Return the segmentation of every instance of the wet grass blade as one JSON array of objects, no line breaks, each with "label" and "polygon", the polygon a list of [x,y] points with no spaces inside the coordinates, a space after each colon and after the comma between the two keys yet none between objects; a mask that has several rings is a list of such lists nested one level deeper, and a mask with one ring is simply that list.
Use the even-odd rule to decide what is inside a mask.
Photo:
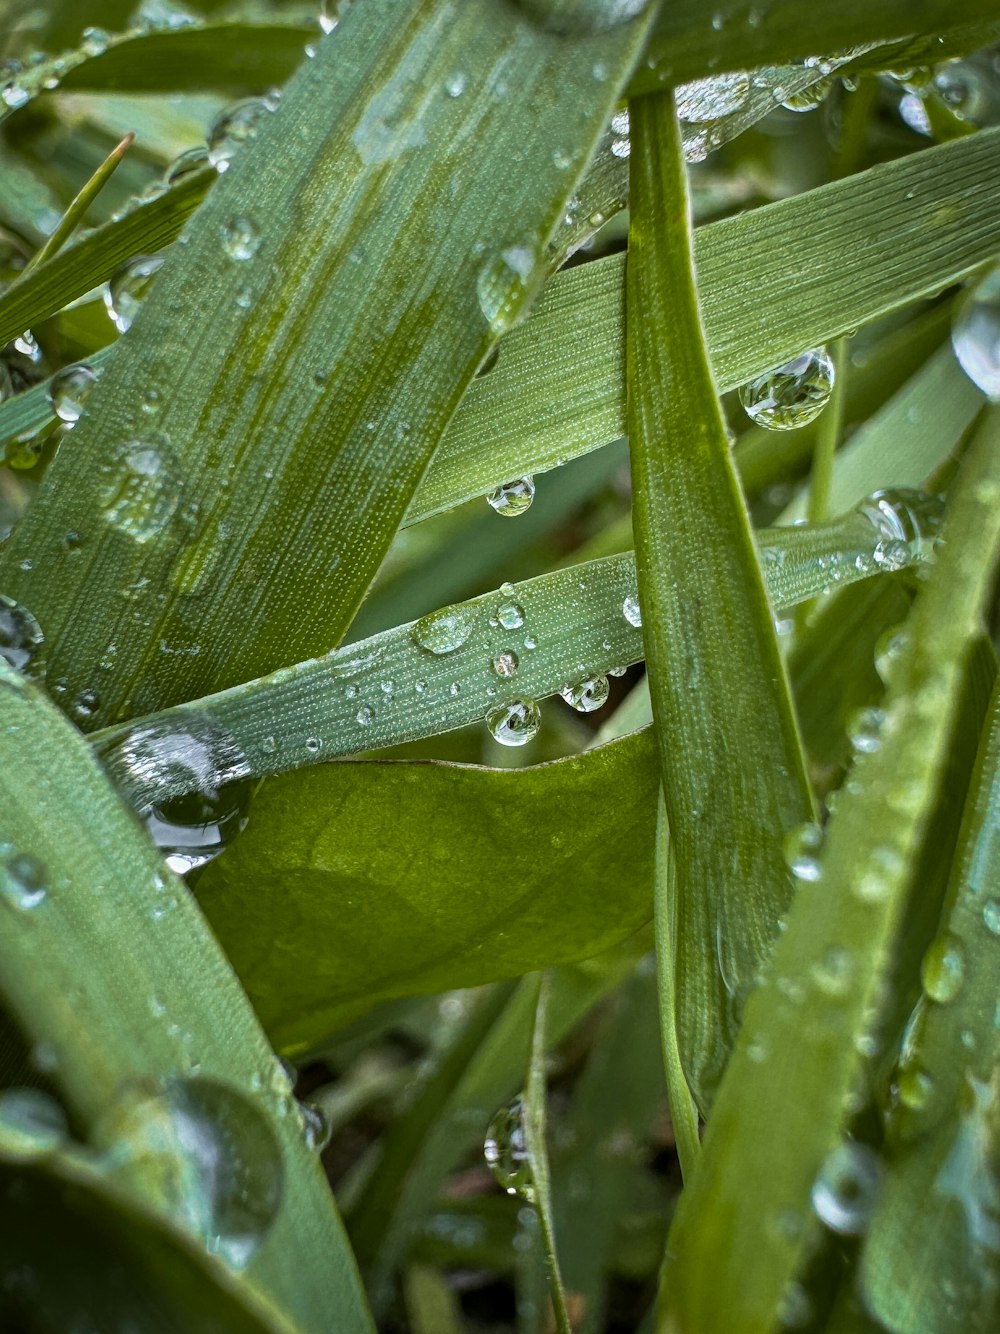
[{"label": "wet grass blade", "polygon": [[768,975],[748,1003],[742,1032],[712,1111],[699,1169],[683,1195],[669,1243],[660,1328],[671,1332],[728,1329],[735,1334],[762,1334],[778,1326],[780,1304],[817,1240],[819,1222],[811,1203],[814,1185],[835,1150],[851,1164],[858,1152],[841,1139],[864,1086],[864,1052],[885,1042],[879,1018],[895,999],[885,988],[911,896],[921,892],[923,846],[947,771],[946,760],[963,693],[965,668],[990,604],[1000,546],[1000,412],[991,408],[965,456],[949,506],[940,561],[918,597],[907,628],[911,640],[895,666],[877,742],[859,757],[829,825],[818,878],[801,884],[775,948]]},{"label": "wet grass blade", "polygon": [[[187,1086],[194,1067],[202,1081],[221,1081],[232,1090],[229,1124],[220,1131],[238,1136],[241,1123],[258,1126],[262,1171],[273,1167],[279,1187],[262,1244],[245,1268],[244,1279],[305,1330],[327,1330],[331,1311],[346,1329],[369,1329],[365,1301],[336,1210],[291,1100],[291,1090],[230,967],[185,886],[164,869],[161,856],[125,809],[78,732],[18,674],[0,661],[0,902],[5,918],[0,988],[29,1041],[48,1043],[56,1086],[86,1138],[97,1148],[131,1088]],[[202,1216],[183,1195],[172,1204],[205,1245],[224,1242],[210,1215]],[[142,1196],[158,1200],[155,1174],[142,1167],[140,1141],[137,1174],[126,1179]],[[129,1134],[122,1136],[126,1164]]]},{"label": "wet grass blade", "polygon": [[[493,344],[530,302],[544,273],[544,248],[641,46],[648,18],[592,36],[560,37],[484,0],[454,8],[444,0],[368,0],[363,11],[351,10],[297,73],[281,101],[210,193],[167,261],[74,431],[73,448],[57,455],[34,504],[0,553],[0,583],[35,614],[47,635],[50,671],[67,682],[69,700],[96,686],[93,665],[114,641],[116,665],[102,677],[93,723],[187,699],[328,648],[343,637],[463,390]],[[507,113],[514,89],[531,122]],[[130,599],[157,590],[137,619]],[[497,175],[496,162],[514,160],[519,169]]]},{"label": "wet grass blade", "polygon": [[633,484],[633,523],[643,634],[675,871],[672,913],[678,1044],[685,1074],[703,1113],[710,1104],[741,1020],[742,1007],[770,948],[792,890],[782,846],[788,830],[812,817],[812,801],[770,609],[708,359],[695,288],[684,163],[672,98],[661,94],[632,104],[631,213],[627,283],[629,426]]}]

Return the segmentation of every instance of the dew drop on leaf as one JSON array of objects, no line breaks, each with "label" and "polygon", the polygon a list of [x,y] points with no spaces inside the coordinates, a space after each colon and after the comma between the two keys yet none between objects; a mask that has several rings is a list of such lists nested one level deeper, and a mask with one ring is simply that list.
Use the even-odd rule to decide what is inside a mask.
[{"label": "dew drop on leaf", "polygon": [[679,85],[675,90],[676,113],[679,119],[688,122],[700,123],[717,119],[722,116],[733,114],[741,109],[749,97],[751,85],[748,74],[742,70],[703,78]]},{"label": "dew drop on leaf", "polygon": [[520,663],[516,653],[510,650],[504,650],[495,656],[492,661],[493,671],[499,676],[505,678],[513,677],[517,670]]},{"label": "dew drop on leaf", "polygon": [[104,517],[111,525],[138,543],[145,543],[162,532],[174,515],[181,498],[180,470],[172,449],[164,435],[127,441],[119,447],[111,461],[101,466],[101,501]]},{"label": "dew drop on leaf", "polygon": [[223,248],[229,258],[238,262],[249,260],[256,254],[261,242],[261,236],[254,223],[247,216],[241,215],[230,219],[221,225],[220,232]]},{"label": "dew drop on leaf", "polygon": [[484,1143],[484,1157],[498,1183],[510,1195],[519,1195],[530,1203],[535,1199],[534,1180],[527,1149],[523,1101],[519,1096],[495,1114],[488,1127]]},{"label": "dew drop on leaf", "polygon": [[792,829],[785,838],[783,848],[786,861],[794,877],[801,882],[811,883],[820,879],[822,871],[819,855],[823,844],[823,831],[821,826],[814,822],[805,822]]},{"label": "dew drop on leaf", "polygon": [[39,861],[29,854],[18,850],[10,844],[0,842],[0,900],[21,911],[28,911],[39,907],[47,897],[48,887],[45,869]]},{"label": "dew drop on leaf", "polygon": [[587,713],[597,710],[607,701],[610,689],[607,677],[603,675],[596,675],[581,680],[575,683],[567,684],[562,687],[560,693],[563,699],[577,711]]},{"label": "dew drop on leaf", "polygon": [[867,1228],[877,1196],[880,1179],[880,1168],[877,1156],[866,1146],[853,1142],[843,1142],[827,1157],[812,1187],[810,1200],[817,1215],[830,1230],[843,1235],[862,1235]]},{"label": "dew drop on leaf", "polygon": [[10,666],[27,676],[42,676],[44,667],[44,635],[36,619],[28,609],[13,599],[0,593],[0,657]]},{"label": "dew drop on leaf", "polygon": [[411,632],[412,641],[422,649],[436,655],[445,655],[462,647],[468,640],[474,628],[477,616],[476,607],[466,604],[460,604],[433,612],[414,623]]},{"label": "dew drop on leaf", "polygon": [[126,333],[131,327],[143,300],[165,260],[164,254],[138,256],[122,265],[111,277],[104,295],[104,302],[109,316],[120,334]]},{"label": "dew drop on leaf", "polygon": [[241,147],[255,136],[263,119],[275,109],[275,101],[271,98],[254,97],[245,99],[232,104],[223,110],[210,127],[207,142],[208,160],[220,173],[227,170],[233,157]]},{"label": "dew drop on leaf", "polygon": [[97,377],[95,372],[86,364],[77,364],[63,368],[52,377],[48,391],[48,396],[56,416],[66,424],[75,424],[82,414],[87,397]]},{"label": "dew drop on leaf", "polygon": [[942,497],[910,488],[892,488],[872,493],[856,506],[856,510],[871,521],[877,541],[872,554],[875,563],[883,569],[890,571],[902,568],[909,564],[931,559],[943,523],[945,505]]},{"label": "dew drop on leaf", "polygon": [[635,628],[640,628],[642,625],[642,616],[638,596],[631,594],[624,599],[622,606],[622,613],[628,623]]},{"label": "dew drop on leaf", "polygon": [[545,270],[539,246],[532,244],[517,244],[506,247],[481,267],[477,278],[476,289],[480,309],[490,328],[495,334],[503,334],[516,325],[526,312],[529,300],[541,285]]},{"label": "dew drop on leaf", "polygon": [[524,476],[502,484],[487,495],[487,501],[494,511],[504,517],[516,517],[525,512],[532,504],[535,494],[535,485],[532,477]]},{"label": "dew drop on leaf", "polygon": [[952,344],[956,357],[969,379],[991,400],[1000,402],[1000,266],[972,289],[960,306],[952,331]]},{"label": "dew drop on leaf", "polygon": [[45,1091],[35,1088],[9,1088],[0,1093],[0,1152],[6,1160],[25,1162],[40,1159],[57,1150],[68,1137],[67,1119],[61,1105]]},{"label": "dew drop on leaf", "polygon": [[807,350],[790,361],[754,378],[740,388],[739,396],[746,413],[755,424],[774,430],[790,430],[806,425],[817,417],[830,398],[834,384],[834,365],[824,348]]},{"label": "dew drop on leaf", "polygon": [[195,172],[209,165],[209,152],[206,145],[198,145],[184,151],[176,157],[167,169],[164,175],[164,181],[169,185],[173,185],[183,180]]},{"label": "dew drop on leaf", "polygon": [[523,697],[512,700],[489,711],[486,716],[487,725],[494,738],[502,745],[514,747],[528,744],[537,734],[540,726],[541,716],[539,705],[532,699]]},{"label": "dew drop on leaf", "polygon": [[332,1133],[332,1124],[322,1108],[313,1103],[299,1102],[298,1107],[303,1127],[303,1136],[308,1149],[320,1154],[329,1143]]},{"label": "dew drop on leaf", "polygon": [[951,932],[943,932],[932,943],[925,953],[921,967],[921,979],[924,991],[931,1000],[941,1004],[948,1004],[957,998],[963,986],[965,967],[964,948],[958,936]]}]

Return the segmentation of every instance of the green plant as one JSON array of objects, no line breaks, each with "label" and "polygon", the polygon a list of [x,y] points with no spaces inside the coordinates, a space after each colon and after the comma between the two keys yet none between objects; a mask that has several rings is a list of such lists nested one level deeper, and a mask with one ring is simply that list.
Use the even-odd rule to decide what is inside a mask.
[{"label": "green plant", "polygon": [[1000,1311],[998,704],[993,620],[1000,524],[1000,290],[1000,26],[992,0],[814,4],[619,0],[362,0],[314,15],[308,3],[50,2],[7,18],[0,132],[0,774],[0,1179],[0,1324],[10,1330],[620,1330],[938,1334],[995,1329]]}]

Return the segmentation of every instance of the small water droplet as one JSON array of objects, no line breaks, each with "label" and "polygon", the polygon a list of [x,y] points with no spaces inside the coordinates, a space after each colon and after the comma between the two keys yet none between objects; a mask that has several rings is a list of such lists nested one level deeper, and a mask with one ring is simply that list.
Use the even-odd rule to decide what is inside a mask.
[{"label": "small water droplet", "polygon": [[275,109],[277,103],[271,98],[254,97],[239,101],[225,108],[214,121],[209,131],[207,143],[208,160],[220,173],[227,170],[233,157],[241,147],[255,136],[263,119]]},{"label": "small water droplet", "polygon": [[229,219],[220,226],[220,234],[224,251],[232,259],[239,262],[251,259],[257,252],[261,243],[261,236],[252,220],[243,215]]},{"label": "small water droplet", "polygon": [[492,661],[492,668],[499,677],[509,678],[515,674],[519,665],[519,660],[516,653],[510,650],[504,650],[495,656]]},{"label": "small water droplet", "polygon": [[57,372],[51,379],[48,390],[48,396],[56,416],[66,424],[75,424],[82,414],[87,397],[97,377],[95,372],[85,364],[69,365]]},{"label": "small water droplet", "polygon": [[44,676],[44,635],[36,619],[27,608],[7,596],[0,594],[0,656],[7,664],[26,676]]},{"label": "small water droplet", "polygon": [[478,275],[476,287],[479,306],[490,328],[497,334],[503,334],[516,325],[526,312],[528,305],[542,283],[545,272],[541,249],[535,244],[510,245],[481,267]]},{"label": "small water droplet", "polygon": [[365,705],[360,708],[356,715],[356,720],[359,725],[366,727],[372,724],[374,716],[373,711],[369,706]]},{"label": "small water droplet", "polygon": [[447,96],[452,99],[456,99],[461,97],[466,88],[467,80],[466,75],[460,71],[456,71],[447,77],[445,81],[445,91]]},{"label": "small water droplet", "polygon": [[45,869],[38,860],[29,854],[18,851],[10,845],[0,843],[0,899],[19,910],[28,911],[38,907],[46,900],[48,887]]},{"label": "small water droplet", "polygon": [[607,677],[603,675],[596,675],[562,687],[560,693],[562,697],[571,707],[580,712],[591,712],[600,708],[608,699],[610,687]]},{"label": "small water droplet", "polygon": [[816,882],[821,878],[822,870],[819,854],[822,849],[824,835],[822,827],[814,822],[805,822],[792,829],[785,838],[783,848],[785,858],[790,870],[797,880],[808,883]]},{"label": "small water droplet", "polygon": [[889,686],[893,672],[908,644],[910,638],[904,626],[894,626],[885,631],[876,643],[874,651],[874,665],[882,683]]},{"label": "small water droplet", "polygon": [[494,511],[505,517],[516,517],[526,511],[532,504],[535,494],[535,485],[531,476],[524,476],[505,483],[498,487],[487,496],[488,503]]},{"label": "small water droplet", "polygon": [[497,1112],[489,1123],[484,1143],[484,1156],[497,1182],[510,1195],[519,1195],[530,1203],[535,1199],[534,1180],[527,1149],[523,1100],[519,1097]]},{"label": "small water droplet", "polygon": [[788,430],[804,426],[815,419],[829,400],[833,390],[835,374],[833,362],[823,347],[809,350],[786,363],[756,377],[740,388],[739,396],[746,413],[755,424],[774,430]]},{"label": "small water droplet", "polygon": [[458,604],[429,614],[416,622],[411,629],[411,638],[418,647],[436,655],[448,654],[462,647],[471,636],[477,619],[477,608],[471,604]]},{"label": "small water droplet", "polygon": [[90,688],[84,688],[77,693],[72,705],[72,713],[78,720],[85,721],[94,716],[100,707],[100,700],[97,692]]},{"label": "small water droplet", "polygon": [[183,180],[195,172],[209,165],[209,153],[206,145],[198,145],[184,151],[176,157],[164,174],[164,181],[169,185],[173,185]]},{"label": "small water droplet", "polygon": [[865,707],[855,711],[847,720],[847,733],[853,749],[859,754],[872,754],[880,749],[882,742],[881,732],[885,721],[885,714],[882,709],[875,707]]},{"label": "small water droplet", "polygon": [[501,744],[512,747],[525,745],[537,735],[541,720],[540,708],[533,699],[523,697],[495,707],[486,714],[487,725],[494,738]]},{"label": "small water droplet", "polygon": [[930,999],[940,1004],[951,1003],[958,995],[964,982],[964,951],[961,940],[954,933],[944,932],[933,942],[924,955],[921,968],[921,978],[924,991]]},{"label": "small water droplet", "polygon": [[952,331],[952,344],[956,357],[970,380],[992,401],[1000,401],[1000,267],[997,267],[971,290],[960,306]]},{"label": "small water droplet", "polygon": [[993,935],[1000,935],[1000,899],[991,898],[984,904],[982,912],[984,924]]},{"label": "small water droplet", "polygon": [[625,599],[622,605],[622,612],[627,622],[633,627],[638,628],[642,627],[642,615],[638,597],[633,594],[629,594]]},{"label": "small water droplet", "polygon": [[89,55],[93,57],[101,55],[108,49],[111,39],[107,31],[99,27],[90,26],[83,29],[81,44],[83,50]]},{"label": "small water droplet", "polygon": [[0,97],[7,108],[11,110],[17,110],[26,105],[30,98],[30,94],[27,89],[16,81],[10,81],[5,83],[0,91]]},{"label": "small water droplet", "polygon": [[818,79],[800,90],[781,97],[777,96],[779,90],[775,88],[775,97],[785,109],[799,113],[809,112],[822,105],[838,81],[836,75]]},{"label": "small water droplet", "polygon": [[841,946],[834,945],[827,948],[820,959],[812,966],[812,976],[819,990],[831,997],[844,996],[848,991],[854,970],[854,960],[849,950]]},{"label": "small water droplet", "polygon": [[322,1108],[313,1103],[299,1102],[298,1109],[302,1120],[304,1140],[308,1148],[318,1154],[324,1150],[330,1141],[332,1133],[332,1125]]},{"label": "small water droplet", "polygon": [[108,522],[138,543],[145,543],[162,532],[176,512],[181,497],[180,470],[166,436],[160,436],[128,441],[120,446],[111,462],[101,466],[103,514]]},{"label": "small water droplet", "polygon": [[811,1200],[816,1214],[827,1227],[840,1235],[862,1235],[866,1229],[873,1211],[880,1183],[880,1167],[878,1158],[869,1147],[847,1140],[838,1146],[826,1159],[812,1187]]},{"label": "small water droplet", "polygon": [[123,265],[111,277],[104,295],[104,302],[109,316],[120,334],[128,332],[153,281],[165,262],[164,254],[138,256]]},{"label": "small water droplet", "polygon": [[514,601],[502,603],[497,612],[497,620],[500,626],[507,630],[516,630],[523,627],[525,615],[523,606]]},{"label": "small water droplet", "polygon": [[37,1088],[11,1088],[0,1092],[0,1151],[6,1159],[21,1162],[34,1161],[54,1152],[64,1143],[68,1136],[67,1120],[62,1107],[47,1093]]},{"label": "small water droplet", "polygon": [[318,754],[322,747],[322,741],[320,737],[311,736],[306,739],[305,746],[307,751],[311,754]]}]

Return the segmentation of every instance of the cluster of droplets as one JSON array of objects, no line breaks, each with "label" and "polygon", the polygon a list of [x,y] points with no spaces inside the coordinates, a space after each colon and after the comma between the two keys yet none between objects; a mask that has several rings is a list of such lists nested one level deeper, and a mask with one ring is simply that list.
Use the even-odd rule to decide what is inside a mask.
[{"label": "cluster of droplets", "polygon": [[528,1151],[523,1099],[518,1097],[495,1114],[488,1126],[484,1143],[484,1157],[499,1185],[510,1195],[519,1195],[531,1204],[535,1199],[535,1184]]},{"label": "cluster of droplets", "polygon": [[488,494],[487,501],[494,512],[504,517],[516,517],[527,511],[535,498],[535,484],[532,477],[526,475],[500,485]]},{"label": "cluster of droplets", "polygon": [[892,488],[874,492],[855,508],[871,522],[877,539],[872,552],[872,560],[876,568],[889,572],[932,559],[939,538],[945,511],[945,504],[942,497],[910,488]]},{"label": "cluster of droplets", "polygon": [[98,755],[116,786],[135,810],[155,844],[163,851],[168,866],[180,875],[188,873],[218,856],[246,826],[250,793],[249,768],[245,755],[229,734],[208,719],[198,718],[184,724],[167,722],[140,728],[99,746]]},{"label": "cluster of droplets", "polygon": [[746,103],[750,94],[751,84],[749,75],[744,71],[734,71],[719,75],[707,77],[679,85],[675,88],[675,102],[677,115],[680,120],[692,123],[704,123],[738,112]]},{"label": "cluster of droplets", "polygon": [[959,307],[952,330],[952,344],[956,357],[971,381],[993,402],[1000,401],[1000,267],[997,267],[971,289]]},{"label": "cluster of droplets", "polygon": [[833,362],[824,348],[813,348],[771,370],[755,377],[739,389],[740,402],[750,419],[757,425],[773,430],[790,430],[804,426],[815,420],[829,401],[834,387],[835,373]]}]

